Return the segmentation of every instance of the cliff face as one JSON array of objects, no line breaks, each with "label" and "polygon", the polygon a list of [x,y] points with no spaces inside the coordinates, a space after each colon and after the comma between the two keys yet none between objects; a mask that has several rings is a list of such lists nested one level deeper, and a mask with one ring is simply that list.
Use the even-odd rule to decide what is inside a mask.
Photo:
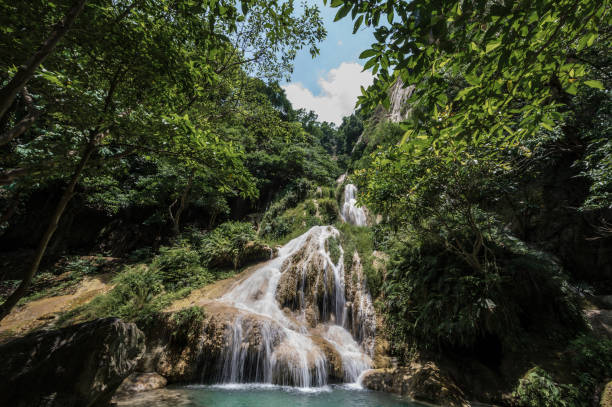
[{"label": "cliff face", "polygon": [[400,122],[407,119],[410,109],[406,102],[416,87],[413,85],[405,86],[404,82],[399,77],[389,90],[390,107],[385,116],[392,122]]}]

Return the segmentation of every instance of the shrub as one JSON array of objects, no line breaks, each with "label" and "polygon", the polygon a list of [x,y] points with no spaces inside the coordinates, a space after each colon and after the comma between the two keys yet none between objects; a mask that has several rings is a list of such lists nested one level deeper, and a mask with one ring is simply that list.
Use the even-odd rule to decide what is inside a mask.
[{"label": "shrub", "polygon": [[341,255],[340,244],[339,240],[336,237],[332,236],[326,240],[327,250],[329,251],[330,257],[333,263],[337,264],[339,260]]},{"label": "shrub", "polygon": [[200,256],[198,252],[187,246],[180,246],[176,247],[161,247],[158,254],[152,261],[152,267],[159,270],[162,280],[165,285],[175,286],[181,286],[190,285],[199,280],[207,280],[207,272],[201,265]]},{"label": "shrub", "polygon": [[164,289],[162,276],[159,270],[141,265],[128,268],[113,279],[115,286],[109,293],[95,298],[92,302],[77,310],[84,318],[89,319],[111,316],[119,317],[128,321],[137,321],[145,323],[157,315],[164,305],[160,301],[156,301]]},{"label": "shrub", "polygon": [[575,405],[573,401],[575,391],[573,387],[568,385],[562,385],[555,383],[549,374],[544,370],[538,367],[529,370],[524,377],[519,380],[519,383],[513,395],[517,400],[520,406],[531,407],[562,407]]},{"label": "shrub", "polygon": [[178,311],[172,315],[171,319],[173,332],[171,334],[175,342],[185,344],[198,337],[202,327],[202,322],[204,321],[205,313],[201,307],[193,306]]},{"label": "shrub", "polygon": [[353,259],[353,255],[356,250],[359,255],[366,280],[367,286],[372,298],[376,298],[380,295],[382,283],[382,275],[374,268],[373,263],[374,259],[373,254],[374,249],[373,246],[372,232],[370,228],[354,226],[346,223],[337,223],[336,227],[341,231],[340,242],[343,248],[345,255],[344,254],[345,269],[347,270],[351,267]]},{"label": "shrub", "polygon": [[568,350],[574,375],[578,381],[579,389],[584,399],[590,398],[599,384],[603,384],[612,377],[612,340],[608,339],[600,338],[584,334],[579,336],[570,343]]},{"label": "shrub", "polygon": [[483,338],[496,338],[503,345],[512,347],[526,332],[546,331],[544,323],[559,323],[564,326],[564,335],[570,335],[580,329],[582,322],[576,300],[569,289],[558,265],[543,253],[530,249],[518,242],[494,240],[485,242],[494,260],[485,272],[473,269],[458,253],[449,251],[440,239],[431,236],[419,236],[409,231],[401,238],[397,238],[391,253],[391,262],[384,287],[385,297],[385,311],[394,345],[408,340],[416,342],[424,348],[448,349],[471,348]]},{"label": "shrub", "polygon": [[244,250],[247,242],[257,240],[256,235],[254,230],[252,224],[245,222],[226,222],[204,236],[200,249],[200,253],[203,261],[210,267],[218,267],[231,266],[235,270],[241,265],[244,255]]},{"label": "shrub", "polygon": [[339,209],[336,200],[331,198],[318,199],[319,213],[323,224],[333,224],[338,218]]}]

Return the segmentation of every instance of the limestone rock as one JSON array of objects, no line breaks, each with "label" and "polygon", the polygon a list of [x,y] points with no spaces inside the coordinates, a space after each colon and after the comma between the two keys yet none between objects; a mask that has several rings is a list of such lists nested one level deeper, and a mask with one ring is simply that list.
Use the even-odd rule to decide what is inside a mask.
[{"label": "limestone rock", "polygon": [[278,252],[278,250],[269,246],[258,241],[250,241],[245,244],[240,260],[240,265],[244,265],[262,261],[268,260],[276,256]]},{"label": "limestone rock", "polygon": [[137,362],[142,356],[145,350],[145,336],[133,323],[126,323],[116,318],[105,318],[51,331],[36,332],[0,346],[0,405],[18,407],[87,407],[100,407],[108,405],[113,394],[124,379],[135,369]]},{"label": "limestone rock", "polygon": [[612,407],[612,381],[609,381],[605,386],[602,392],[599,406],[602,407]]},{"label": "limestone rock", "polygon": [[376,369],[368,371],[363,375],[362,386],[373,390],[390,392],[411,397],[416,400],[452,407],[462,407],[471,405],[465,399],[464,394],[448,375],[443,372],[434,362],[429,361],[425,362],[414,362],[407,366],[389,369]]},{"label": "limestone rock", "polygon": [[598,336],[602,338],[606,338],[612,340],[612,310],[598,309],[585,310],[585,315],[594,333]]},{"label": "limestone rock", "polygon": [[154,372],[146,373],[142,373],[133,373],[125,379],[117,390],[117,394],[129,394],[153,390],[165,387],[167,383],[166,378]]}]

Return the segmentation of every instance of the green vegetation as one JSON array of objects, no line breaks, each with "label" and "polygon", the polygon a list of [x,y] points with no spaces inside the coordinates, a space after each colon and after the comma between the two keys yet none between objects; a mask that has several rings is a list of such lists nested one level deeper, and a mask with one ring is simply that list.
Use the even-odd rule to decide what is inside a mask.
[{"label": "green vegetation", "polygon": [[374,258],[373,253],[374,249],[372,232],[370,228],[355,226],[345,223],[337,223],[335,226],[340,230],[340,242],[344,251],[345,271],[350,269],[354,259],[354,253],[357,253],[361,262],[366,279],[368,288],[373,298],[379,297],[382,283],[382,275],[380,271],[374,268]]},{"label": "green vegetation", "polygon": [[334,264],[338,264],[338,262],[342,253],[341,251],[340,244],[339,240],[334,236],[332,236],[327,239],[326,244],[327,251],[329,252],[330,256],[331,259]]},{"label": "green vegetation", "polygon": [[339,211],[337,202],[333,197],[334,193],[331,187],[317,187],[309,183],[303,183],[304,187],[297,191],[291,190],[285,194],[271,205],[264,215],[261,221],[259,235],[273,244],[283,244],[305,232],[313,226],[332,224],[337,220]]},{"label": "green vegetation", "polygon": [[[343,258],[347,271],[359,255],[369,290],[384,321],[381,334],[390,341],[390,355],[406,365],[417,357],[437,359],[455,368],[472,392],[488,392],[489,383],[472,372],[483,372],[515,389],[501,389],[492,403],[513,401],[522,406],[587,406],[612,372],[612,344],[589,330],[583,307],[594,297],[612,294],[612,139],[612,57],[611,46],[612,6],[609,0],[554,0],[512,1],[466,0],[331,0],[337,19],[352,18],[355,32],[365,25],[375,30],[375,42],[361,53],[365,68],[377,75],[371,87],[362,90],[357,110],[338,125],[319,121],[315,113],[294,109],[279,84],[290,75],[297,49],[308,48],[313,56],[326,33],[315,5],[296,7],[291,0],[156,0],[119,2],[110,0],[0,1],[0,247],[5,258],[27,254],[27,267],[8,267],[0,282],[0,320],[17,304],[65,292],[101,267],[81,255],[103,252],[120,260],[111,291],[62,316],[62,323],[113,315],[145,326],[176,300],[216,280],[230,276],[248,264],[268,259],[275,248],[315,226],[333,224],[341,233],[325,242],[334,263]],[[350,181],[359,187],[359,203],[367,206],[375,225],[358,228],[338,221],[343,186]],[[172,315],[173,339],[183,345],[195,338],[206,315],[195,306]],[[406,91],[407,102],[398,107],[390,97],[390,88]],[[406,119],[397,124],[388,120],[390,111],[401,111]],[[47,266],[63,256],[70,260],[56,271]],[[334,182],[342,173],[348,173],[343,185]]]},{"label": "green vegetation", "polygon": [[171,322],[173,325],[173,329],[172,336],[175,343],[188,343],[197,338],[201,331],[202,324],[205,318],[205,314],[202,308],[197,306],[186,308],[176,312],[171,317]]},{"label": "green vegetation", "polygon": [[560,385],[554,382],[550,375],[543,369],[537,367],[532,369],[520,380],[517,388],[513,395],[514,395],[521,406],[532,407],[548,406],[559,407],[573,406],[575,402],[573,399],[573,386]]}]

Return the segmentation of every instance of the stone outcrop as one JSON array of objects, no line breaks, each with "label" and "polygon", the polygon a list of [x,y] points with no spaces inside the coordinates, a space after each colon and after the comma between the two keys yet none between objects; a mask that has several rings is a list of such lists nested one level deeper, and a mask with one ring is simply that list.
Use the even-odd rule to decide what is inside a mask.
[{"label": "stone outcrop", "polygon": [[362,386],[372,390],[390,392],[410,397],[416,400],[452,407],[462,407],[471,405],[466,400],[464,394],[454,381],[433,362],[413,362],[409,366],[386,369],[376,369],[368,371],[363,375]]},{"label": "stone outcrop", "polygon": [[164,377],[154,372],[148,373],[133,373],[125,379],[117,390],[116,394],[119,395],[136,393],[158,389],[165,387],[167,383],[167,379]]},{"label": "stone outcrop", "polygon": [[602,392],[600,399],[599,406],[602,407],[612,407],[612,381],[609,381],[605,386]]},{"label": "stone outcrop", "polygon": [[596,309],[585,310],[585,316],[589,324],[595,335],[602,338],[606,338],[612,341],[612,310]]},{"label": "stone outcrop", "polygon": [[51,331],[36,332],[0,346],[0,405],[16,407],[100,407],[108,405],[114,392],[128,375],[133,372],[138,361],[145,352],[145,336],[133,323],[126,323],[116,318],[105,318]]}]

